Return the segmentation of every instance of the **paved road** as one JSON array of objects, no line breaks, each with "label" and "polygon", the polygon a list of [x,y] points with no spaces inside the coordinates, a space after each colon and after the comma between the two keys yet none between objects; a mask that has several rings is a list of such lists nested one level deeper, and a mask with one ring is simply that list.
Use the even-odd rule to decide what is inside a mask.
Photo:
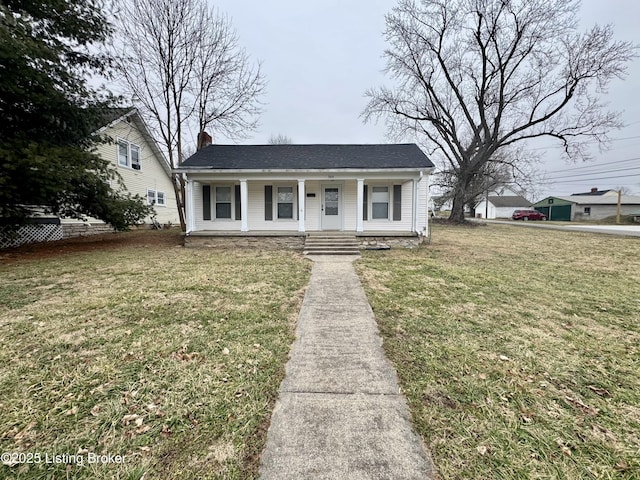
[{"label": "paved road", "polygon": [[399,391],[396,372],[385,356],[373,313],[349,257],[316,256],[314,262],[311,279],[299,315],[295,341],[272,417],[266,446],[261,459],[260,476],[262,480],[310,479],[363,480],[367,479],[426,480],[433,478],[433,466],[420,438],[413,431],[405,398]]},{"label": "paved road", "polygon": [[552,230],[573,231],[614,235],[623,236],[629,236],[640,237],[640,225],[588,225],[584,224],[566,225],[560,225],[539,221],[535,222],[531,221],[528,222],[520,221],[496,220],[470,219],[473,221],[492,224],[500,224],[524,227],[552,229]]}]

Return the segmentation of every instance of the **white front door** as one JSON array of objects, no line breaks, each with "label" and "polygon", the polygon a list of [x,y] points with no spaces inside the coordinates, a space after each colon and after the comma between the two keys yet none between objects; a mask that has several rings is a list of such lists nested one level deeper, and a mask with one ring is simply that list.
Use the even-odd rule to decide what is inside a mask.
[{"label": "white front door", "polygon": [[342,230],[342,216],[341,193],[341,186],[333,185],[331,186],[322,186],[322,213],[322,230]]}]

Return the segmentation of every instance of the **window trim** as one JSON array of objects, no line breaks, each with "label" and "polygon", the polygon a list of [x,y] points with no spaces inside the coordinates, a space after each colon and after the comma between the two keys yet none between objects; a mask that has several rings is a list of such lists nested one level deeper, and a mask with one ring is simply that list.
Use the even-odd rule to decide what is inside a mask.
[{"label": "window trim", "polygon": [[[140,145],[131,142],[123,138],[118,137],[116,141],[116,145],[117,165],[120,167],[126,168],[137,171],[141,171],[142,162],[141,155],[142,150]],[[126,164],[121,163],[120,146],[126,146]],[[137,159],[138,159],[136,163],[133,162],[133,152],[134,148],[137,153]],[[136,165],[139,167],[137,169],[132,165]]]},{"label": "window trim", "polygon": [[[216,221],[229,222],[235,221],[234,188],[234,184],[225,183],[223,184],[216,184],[212,185],[213,189],[212,208],[212,220]],[[217,217],[217,204],[219,203],[217,199],[217,192],[218,188],[229,188],[230,196],[228,202],[219,202],[222,203],[229,203],[230,207],[230,217]]]},{"label": "window trim", "polygon": [[[387,184],[372,184],[370,193],[369,191],[369,196],[370,210],[369,221],[391,221],[392,216],[391,187]],[[374,197],[375,193],[381,193],[373,191],[377,188],[386,188],[387,200],[387,217],[375,217],[374,207],[374,203],[385,203],[383,202],[374,202]]]},{"label": "window trim", "polygon": [[[274,208],[274,212],[273,219],[279,221],[297,221],[296,216],[296,186],[292,184],[283,184],[279,185],[274,185],[274,200],[273,204]],[[292,202],[279,202],[279,188],[291,188]],[[291,204],[291,217],[285,217],[281,218],[279,215],[279,205],[282,204]]]},{"label": "window trim", "polygon": [[[157,206],[162,207],[166,207],[167,206],[166,201],[166,194],[165,192],[150,188],[147,188],[147,192],[146,197],[147,201],[147,205],[150,206],[156,207]],[[164,199],[164,203],[158,203],[158,193],[162,194]],[[149,196],[150,192],[153,192],[153,203],[149,203]]]}]

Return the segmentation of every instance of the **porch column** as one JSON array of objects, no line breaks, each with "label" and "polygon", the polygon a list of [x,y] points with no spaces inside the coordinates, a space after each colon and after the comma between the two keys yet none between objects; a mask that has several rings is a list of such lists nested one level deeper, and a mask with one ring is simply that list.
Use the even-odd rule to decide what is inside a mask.
[{"label": "porch column", "polygon": [[240,179],[240,192],[241,214],[241,232],[249,232],[248,223],[248,187],[246,179]]},{"label": "porch column", "polygon": [[412,231],[418,233],[419,228],[418,227],[419,218],[418,215],[418,190],[419,182],[414,179],[412,181],[412,193],[413,197],[412,206],[413,213],[412,218]]},{"label": "porch column", "polygon": [[195,221],[194,188],[194,182],[187,178],[186,187],[186,206],[185,211],[186,217],[186,233],[188,234],[195,230]]},{"label": "porch column", "polygon": [[305,201],[306,197],[305,188],[305,179],[300,180],[299,178],[298,183],[298,232],[305,232]]},{"label": "porch column", "polygon": [[357,211],[356,228],[356,232],[363,232],[363,216],[364,186],[364,179],[357,179]]}]

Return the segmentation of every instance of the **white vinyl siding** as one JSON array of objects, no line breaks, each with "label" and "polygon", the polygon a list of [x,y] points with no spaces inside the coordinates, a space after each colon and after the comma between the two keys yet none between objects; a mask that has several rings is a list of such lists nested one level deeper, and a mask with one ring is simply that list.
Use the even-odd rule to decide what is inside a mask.
[{"label": "white vinyl siding", "polygon": [[[286,231],[297,232],[298,227],[297,212],[297,181],[282,181],[248,180],[247,221],[249,232],[272,231]],[[395,231],[408,232],[412,230],[413,220],[413,181],[409,180],[401,184],[402,190],[401,207],[402,215],[400,221],[393,221],[393,183],[373,181],[369,183],[365,180],[368,187],[368,205],[369,219],[364,222],[364,231],[374,232]],[[305,181],[305,231],[310,232],[321,230],[322,186],[339,185],[341,194],[340,205],[342,212],[342,230],[347,231],[355,231],[357,210],[357,183],[355,179],[334,182],[319,180]],[[195,218],[195,230],[228,231],[240,231],[241,222],[234,220],[234,191],[231,178],[228,183],[218,184],[214,182],[203,182],[211,187],[211,200],[212,220],[203,220],[202,182],[192,182]],[[215,221],[215,187],[230,185],[232,218]],[[388,209],[388,218],[371,219],[371,209],[373,186],[387,187]],[[417,229],[421,231],[426,222],[426,205],[427,183],[426,178],[417,184],[419,216]],[[273,203],[272,208],[273,220],[265,220],[265,188],[268,185],[272,187]],[[278,218],[278,203],[289,203],[290,199],[293,204],[293,218]],[[316,194],[311,198],[307,194]]]},{"label": "white vinyl siding", "polygon": [[[321,197],[322,193],[320,183],[319,181],[305,181],[305,191],[306,195],[305,202],[305,231],[316,231],[320,230]],[[308,195],[316,195],[311,197]]]},{"label": "white vinyl siding", "polygon": [[[392,221],[393,207],[392,197],[393,185],[376,183],[369,184],[366,180],[365,182],[368,186],[368,220],[364,221],[364,232],[383,231],[411,231],[413,220],[413,181],[407,181],[402,183],[401,194],[401,205],[402,217],[400,221]],[[381,187],[388,187],[389,210],[387,218],[372,219],[373,187]],[[426,181],[424,182],[423,192],[419,191],[419,201],[424,201],[419,208],[426,209]],[[424,194],[422,200],[420,198],[420,193]],[[426,212],[421,218],[426,219]]]},{"label": "white vinyl siding", "polygon": [[[147,190],[164,193],[165,208],[156,209],[157,221],[163,224],[170,223],[174,225],[179,225],[179,218],[173,185],[168,171],[163,167],[161,162],[166,162],[163,158],[155,155],[151,146],[138,128],[135,122],[121,121],[105,130],[104,134],[117,141],[115,142],[99,144],[97,148],[97,154],[117,167],[121,164],[120,141],[135,146],[133,155],[137,157],[142,168],[138,170],[131,168],[117,168],[127,191],[133,195],[139,195],[144,200],[148,199]],[[132,158],[130,149],[127,149],[128,161],[131,165]],[[156,194],[157,205],[161,205],[158,199]],[[150,216],[145,221],[150,223]]]}]

